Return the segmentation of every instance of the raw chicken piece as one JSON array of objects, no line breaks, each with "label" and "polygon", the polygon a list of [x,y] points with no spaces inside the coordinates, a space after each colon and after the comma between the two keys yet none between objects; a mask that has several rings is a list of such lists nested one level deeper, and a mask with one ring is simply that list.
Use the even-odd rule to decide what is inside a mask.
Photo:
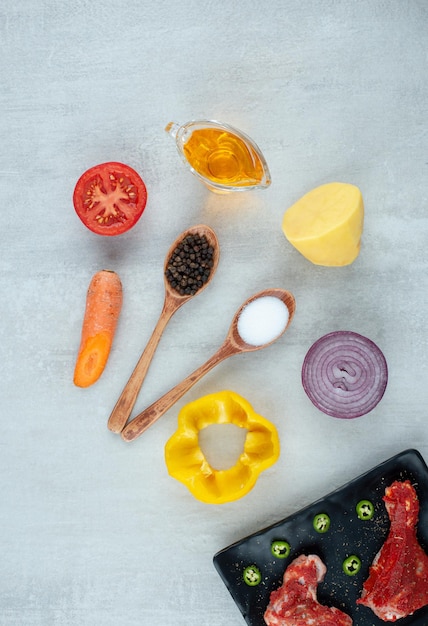
[{"label": "raw chicken piece", "polygon": [[268,626],[352,626],[352,618],[336,608],[322,605],[317,601],[317,586],[324,578],[326,571],[326,567],[319,557],[315,555],[301,555],[292,562],[285,571],[282,586],[271,593],[269,604],[264,615],[264,620]]},{"label": "raw chicken piece", "polygon": [[416,535],[416,525],[418,520],[419,506],[417,495],[409,480],[402,482],[397,481],[387,487],[383,498],[391,523],[389,534],[381,549],[376,556],[370,568],[368,579],[364,583],[361,598],[356,602],[370,608],[383,621],[394,622],[399,619],[412,614],[418,609],[428,604],[428,557],[419,544]]}]

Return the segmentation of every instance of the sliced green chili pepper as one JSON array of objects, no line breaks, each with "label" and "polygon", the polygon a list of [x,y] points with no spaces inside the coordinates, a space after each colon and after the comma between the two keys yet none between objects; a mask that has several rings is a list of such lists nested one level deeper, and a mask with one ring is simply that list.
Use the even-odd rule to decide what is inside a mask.
[{"label": "sliced green chili pepper", "polygon": [[371,520],[374,515],[374,507],[373,503],[368,500],[361,500],[356,506],[356,511],[359,519],[364,520]]},{"label": "sliced green chili pepper", "polygon": [[243,579],[246,584],[250,586],[254,586],[258,585],[261,581],[261,573],[259,569],[254,565],[250,565],[252,566],[247,566],[244,570],[243,575]]},{"label": "sliced green chili pepper", "polygon": [[361,561],[358,556],[352,555],[348,557],[343,561],[343,570],[347,575],[352,576],[358,573],[361,567]]},{"label": "sliced green chili pepper", "polygon": [[290,544],[285,541],[277,540],[272,542],[271,547],[271,552],[274,557],[279,558],[286,558],[290,555],[291,548]]},{"label": "sliced green chili pepper", "polygon": [[319,533],[325,533],[329,530],[330,524],[330,518],[327,514],[323,513],[320,513],[314,517],[313,524],[314,529]]}]

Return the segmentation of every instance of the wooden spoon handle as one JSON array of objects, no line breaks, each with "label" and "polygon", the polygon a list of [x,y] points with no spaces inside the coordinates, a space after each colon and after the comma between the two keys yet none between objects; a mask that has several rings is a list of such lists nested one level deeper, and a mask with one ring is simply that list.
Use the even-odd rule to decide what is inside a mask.
[{"label": "wooden spoon handle", "polygon": [[148,370],[163,331],[166,325],[176,309],[165,306],[164,307],[156,326],[146,347],[114,407],[108,421],[108,428],[113,432],[120,433],[125,425],[131,413]]},{"label": "wooden spoon handle", "polygon": [[122,430],[121,435],[125,441],[132,441],[138,437],[155,422],[197,382],[216,365],[235,352],[229,344],[223,344],[217,352],[206,362],[186,378],[169,391],[129,422],[126,427]]}]

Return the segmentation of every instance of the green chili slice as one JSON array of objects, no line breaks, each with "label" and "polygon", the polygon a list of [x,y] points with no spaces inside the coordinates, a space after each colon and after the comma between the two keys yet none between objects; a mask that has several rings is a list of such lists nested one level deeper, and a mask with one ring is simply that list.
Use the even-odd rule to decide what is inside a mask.
[{"label": "green chili slice", "polygon": [[361,567],[361,561],[359,557],[355,555],[351,555],[344,560],[342,565],[344,573],[348,575],[348,576],[352,576],[356,575],[359,571]]},{"label": "green chili slice", "polygon": [[319,533],[325,533],[329,530],[330,526],[330,518],[327,514],[323,513],[320,513],[315,516],[313,520],[313,528]]},{"label": "green chili slice", "polygon": [[368,500],[361,500],[356,506],[356,511],[359,519],[364,520],[371,520],[374,515],[374,506],[372,502]]},{"label": "green chili slice", "polygon": [[243,574],[243,579],[246,584],[250,586],[257,586],[261,581],[261,573],[259,569],[254,565],[250,565],[245,568]]},{"label": "green chili slice", "polygon": [[274,557],[279,558],[286,558],[290,555],[291,547],[288,542],[280,540],[272,541],[271,548],[271,552]]}]

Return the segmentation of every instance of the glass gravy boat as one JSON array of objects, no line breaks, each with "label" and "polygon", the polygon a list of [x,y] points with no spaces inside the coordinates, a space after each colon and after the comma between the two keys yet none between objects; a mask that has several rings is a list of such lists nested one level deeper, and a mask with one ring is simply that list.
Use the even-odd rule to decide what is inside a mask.
[{"label": "glass gravy boat", "polygon": [[244,133],[226,124],[211,120],[200,121],[191,121],[183,125],[173,122],[168,123],[165,129],[175,140],[177,149],[182,159],[192,173],[204,183],[212,191],[221,192],[244,191],[267,188],[271,182],[269,170],[263,155],[257,145]]}]

